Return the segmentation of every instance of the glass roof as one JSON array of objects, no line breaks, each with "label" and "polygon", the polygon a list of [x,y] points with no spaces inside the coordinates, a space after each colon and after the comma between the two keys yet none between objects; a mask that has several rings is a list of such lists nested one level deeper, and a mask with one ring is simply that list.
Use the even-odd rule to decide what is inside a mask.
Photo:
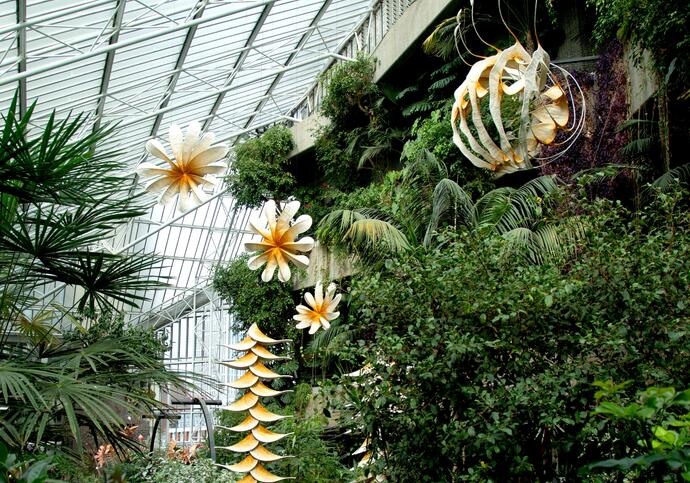
[{"label": "glass roof", "polygon": [[[0,0],[0,112],[5,112],[17,88],[23,106],[39,100],[32,122],[39,128],[53,110],[62,118],[71,111],[89,113],[91,122],[84,130],[107,123],[118,123],[118,129],[106,144],[121,151],[123,161],[131,168],[133,184],[137,182],[133,169],[147,157],[144,147],[148,139],[159,136],[165,144],[170,123],[184,125],[197,120],[218,139],[232,145],[243,135],[250,135],[274,123],[295,120],[292,116],[314,85],[319,74],[338,57],[353,31],[371,12],[372,0],[86,0]],[[215,263],[233,258],[242,249],[249,212],[236,208],[233,200],[219,185],[210,201],[183,216],[176,212],[176,206],[153,206],[147,216],[137,219],[117,233],[105,249],[120,253],[145,251],[165,257],[160,273],[168,278],[169,287],[143,294],[149,299],[139,310],[129,311],[130,320],[146,323],[160,323],[152,317],[166,307],[174,307],[205,288],[210,270]],[[39,295],[44,303],[55,302],[69,306],[77,294],[72,287],[52,286]]]}]

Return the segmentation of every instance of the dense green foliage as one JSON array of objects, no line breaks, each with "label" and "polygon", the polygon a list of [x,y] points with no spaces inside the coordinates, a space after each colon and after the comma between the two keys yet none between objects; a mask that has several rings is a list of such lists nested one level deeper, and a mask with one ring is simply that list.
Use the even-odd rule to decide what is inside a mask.
[{"label": "dense green foliage", "polygon": [[[665,75],[671,63],[675,58],[681,78],[687,85],[687,76],[690,72],[690,66],[687,53],[690,48],[690,32],[687,27],[690,22],[690,5],[684,0],[588,0],[589,4],[595,8],[597,15],[593,39],[601,46],[615,36],[624,39],[630,39],[634,44],[650,51],[654,55],[655,66],[660,73]],[[638,59],[642,52],[638,50]]]},{"label": "dense green foliage", "polygon": [[[115,230],[147,211],[146,200],[131,190],[131,179],[117,173],[124,171],[117,154],[100,147],[112,131],[107,128],[91,130],[82,114],[59,121],[51,113],[43,129],[31,129],[34,104],[22,116],[18,115],[16,98],[4,116],[0,139],[0,199],[2,207],[0,214],[0,401],[0,439],[24,465],[17,470],[40,479],[51,464],[46,455],[53,452],[56,458],[67,454],[79,458],[102,443],[111,445],[117,453],[141,449],[140,443],[123,432],[128,415],[136,418],[162,408],[151,387],[189,387],[178,374],[167,370],[160,359],[166,345],[148,330],[128,328],[114,311],[115,301],[134,308],[143,298],[139,291],[164,286],[158,279],[141,274],[159,265],[158,258],[142,255],[119,255],[99,249],[99,245],[112,237]],[[54,282],[69,286],[80,295],[72,308],[52,304],[51,294],[41,295]]]},{"label": "dense green foliage", "polygon": [[260,273],[250,270],[247,265],[248,256],[240,256],[226,266],[219,266],[214,269],[213,284],[214,289],[228,301],[233,319],[233,330],[243,334],[252,324],[257,323],[265,332],[273,334],[275,338],[280,334],[285,334],[285,326],[293,315],[294,305],[290,286],[282,283],[275,278],[271,282],[265,283],[260,280]]},{"label": "dense green foliage", "polygon": [[[651,383],[684,387],[688,384],[687,289],[690,278],[690,247],[688,214],[676,206],[674,197],[664,197],[658,204],[635,217],[617,205],[601,201],[592,206],[588,238],[578,257],[565,264],[525,264],[503,257],[503,243],[499,238],[478,239],[470,234],[449,234],[433,251],[416,251],[388,263],[390,274],[370,273],[355,281],[353,294],[362,333],[376,333],[372,339],[363,343],[362,357],[375,369],[366,379],[377,382],[373,393],[361,395],[361,410],[379,448],[386,452],[386,474],[395,481],[483,481],[572,479],[584,464],[626,454],[627,449],[614,430],[600,427],[590,411],[594,392],[591,384],[598,379],[632,380],[638,388]],[[367,393],[373,387],[371,382],[360,386]]]},{"label": "dense green foliage", "polygon": [[596,381],[595,385],[600,388],[595,394],[598,404],[593,413],[598,416],[605,418],[612,427],[609,431],[619,437],[626,446],[628,456],[621,458],[614,458],[594,463],[582,468],[581,475],[600,470],[619,473],[629,480],[662,480],[674,473],[685,481],[690,481],[690,410],[690,388],[679,392],[671,387],[650,387],[632,397],[621,395],[622,389],[629,385],[629,381],[617,385],[611,381]]},{"label": "dense green foliage", "polygon": [[287,169],[288,155],[294,146],[291,133],[285,126],[275,125],[269,129],[259,137],[250,139],[240,144],[235,147],[235,158],[231,168],[231,173],[227,178],[229,190],[239,205],[250,207],[259,207],[266,199],[287,199],[295,185],[295,178]]},{"label": "dense green foliage", "polygon": [[351,129],[366,123],[371,119],[375,119],[379,114],[379,103],[382,96],[380,88],[373,82],[376,65],[374,59],[363,54],[358,54],[356,61],[338,64],[332,69],[328,71],[326,80],[328,87],[321,104],[321,113],[331,121],[335,129]]}]

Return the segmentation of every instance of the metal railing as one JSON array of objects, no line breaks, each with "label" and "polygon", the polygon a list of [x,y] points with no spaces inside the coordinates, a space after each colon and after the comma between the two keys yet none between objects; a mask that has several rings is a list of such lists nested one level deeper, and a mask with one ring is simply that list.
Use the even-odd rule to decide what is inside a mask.
[{"label": "metal railing", "polygon": [[[390,29],[404,13],[409,6],[417,0],[377,0],[371,5],[369,15],[362,20],[340,46],[336,53],[342,56],[350,58],[355,58],[358,52],[372,53],[381,42],[386,34]],[[319,109],[329,83],[329,72],[336,65],[345,61],[334,58],[325,68],[319,77],[305,95],[289,113],[289,117],[299,120],[304,119]]]}]

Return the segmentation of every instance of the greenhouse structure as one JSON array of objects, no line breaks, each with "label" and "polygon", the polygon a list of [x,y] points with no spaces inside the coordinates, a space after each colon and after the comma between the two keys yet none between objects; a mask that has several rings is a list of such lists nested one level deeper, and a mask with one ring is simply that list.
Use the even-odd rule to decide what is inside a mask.
[{"label": "greenhouse structure", "polygon": [[690,105],[690,5],[679,0],[0,0],[0,481],[247,482],[672,481],[690,481]]}]

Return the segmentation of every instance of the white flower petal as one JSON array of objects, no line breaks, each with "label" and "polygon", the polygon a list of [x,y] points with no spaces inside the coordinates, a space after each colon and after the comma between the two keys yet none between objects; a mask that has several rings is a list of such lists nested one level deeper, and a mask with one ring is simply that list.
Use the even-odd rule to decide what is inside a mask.
[{"label": "white flower petal", "polygon": [[262,242],[245,242],[244,246],[247,251],[251,252],[258,251],[262,251],[262,252],[270,248],[270,245],[266,244]]},{"label": "white flower petal", "polygon": [[182,156],[185,161],[189,161],[191,158],[191,154],[199,141],[199,137],[201,132],[201,125],[196,121],[192,121],[188,126],[184,138],[183,152]]},{"label": "white flower petal", "polygon": [[169,141],[173,154],[173,156],[177,162],[181,162],[182,160],[184,136],[179,126],[175,124],[171,124],[169,131]]},{"label": "white flower petal", "polygon": [[306,314],[295,314],[297,315],[293,315],[293,320],[300,321],[309,321],[312,319]]},{"label": "white flower petal", "polygon": [[146,150],[152,155],[167,162],[170,162],[169,156],[168,156],[166,151],[162,144],[156,139],[150,139],[146,144]]},{"label": "white flower petal", "polygon": [[309,334],[315,334],[319,329],[321,324],[318,322],[312,322],[311,325],[309,332]]},{"label": "white flower petal", "polygon": [[229,147],[226,145],[219,145],[210,148],[200,153],[188,162],[188,166],[190,170],[195,170],[224,159],[229,151]]},{"label": "white flower petal", "polygon": [[307,304],[313,309],[317,308],[316,307],[316,303],[314,299],[314,297],[310,292],[306,292],[304,295],[304,298]]},{"label": "white flower petal", "polygon": [[315,286],[314,296],[316,304],[317,304],[317,308],[320,309],[323,303],[323,287],[321,281],[318,281]]},{"label": "white flower petal", "polygon": [[301,268],[306,268],[309,264],[309,258],[304,255],[295,255],[287,251],[283,251],[283,253],[287,259],[293,262],[297,266]]},{"label": "white flower petal", "polygon": [[307,307],[303,305],[299,304],[301,305],[297,305],[296,308],[297,312],[301,314],[306,314],[310,312],[311,310]]},{"label": "white flower petal", "polygon": [[309,321],[303,321],[299,323],[296,326],[297,329],[305,329],[311,326],[311,322]]},{"label": "white flower petal", "polygon": [[180,213],[185,213],[189,211],[196,206],[200,204],[199,200],[194,195],[192,191],[184,191],[180,193],[178,201],[177,208]]},{"label": "white flower petal", "polygon": [[295,222],[287,231],[285,235],[286,238],[292,240],[296,239],[300,234],[306,231],[311,227],[312,223],[312,218],[308,215],[300,215]]},{"label": "white flower petal", "polygon": [[262,281],[266,282],[270,282],[272,279],[278,264],[275,257],[269,256],[266,266],[262,274]]},{"label": "white flower petal", "polygon": [[294,215],[298,212],[300,205],[300,201],[292,201],[285,204],[284,208],[283,208],[277,221],[283,225],[280,226],[287,228],[294,217]]},{"label": "white flower petal", "polygon": [[271,230],[276,226],[276,204],[274,200],[269,200],[265,202],[262,211],[262,215]]},{"label": "white flower petal", "polygon": [[247,263],[248,267],[252,270],[256,270],[268,261],[270,253],[266,252],[249,258]]},{"label": "white flower petal", "polygon": [[209,148],[215,140],[215,135],[209,132],[204,134],[198,142],[194,148],[190,155],[190,159],[192,159],[202,152]]},{"label": "white flower petal", "polygon": [[172,182],[167,178],[163,178],[158,180],[151,183],[145,188],[147,192],[155,193],[167,188]]},{"label": "white flower petal", "polygon": [[171,174],[170,170],[166,168],[162,168],[152,163],[145,162],[138,165],[136,170],[137,174],[142,177],[165,176]]},{"label": "white flower petal", "polygon": [[322,319],[321,322],[324,329],[329,329],[330,327],[330,322],[328,320]]},{"label": "white flower petal", "polygon": [[174,181],[161,195],[158,201],[159,203],[164,205],[169,203],[174,197],[176,195],[180,192],[180,184]]},{"label": "white flower petal", "polygon": [[[210,165],[202,167],[196,168],[194,170],[195,174],[202,176],[206,175],[215,174],[222,174],[227,170],[227,165],[223,164],[213,164],[215,165]],[[215,183],[215,181],[210,179],[208,180]]]},{"label": "white flower petal", "polygon": [[284,283],[290,280],[291,275],[291,271],[288,262],[281,256],[278,262],[279,274],[279,280]]},{"label": "white flower petal", "polygon": [[284,243],[283,247],[288,250],[302,252],[308,252],[312,250],[314,245],[314,240],[310,237],[305,237],[296,242],[292,242]]},{"label": "white flower petal", "polygon": [[329,304],[326,309],[329,312],[333,312],[341,300],[342,296],[341,294],[337,294],[332,300]]},{"label": "white flower petal", "polygon": [[330,321],[334,320],[338,318],[340,314],[340,312],[329,312],[331,311],[327,312],[326,311],[325,318]]}]

